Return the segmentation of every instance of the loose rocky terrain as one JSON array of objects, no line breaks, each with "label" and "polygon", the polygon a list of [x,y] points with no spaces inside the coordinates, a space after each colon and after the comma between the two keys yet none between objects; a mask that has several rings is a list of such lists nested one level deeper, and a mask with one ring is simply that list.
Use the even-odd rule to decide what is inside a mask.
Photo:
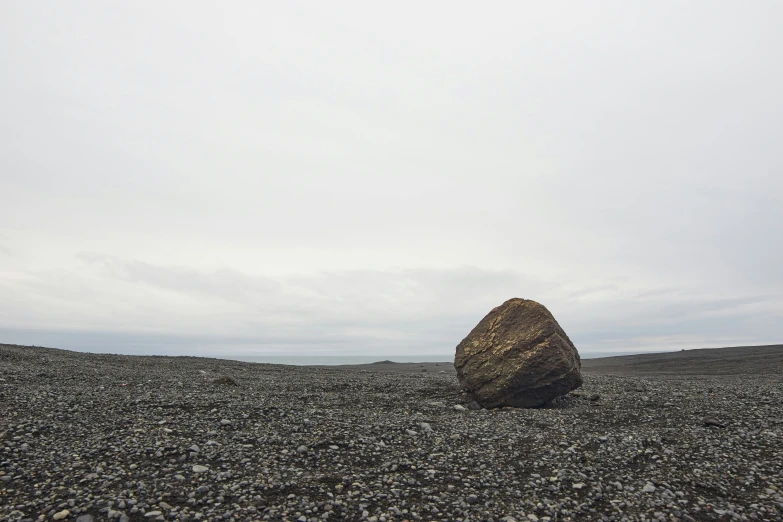
[{"label": "loose rocky terrain", "polygon": [[142,357],[86,354],[50,349],[0,345],[0,520],[134,521],[149,520],[360,520],[375,521],[430,520],[518,521],[611,520],[783,520],[783,380],[774,363],[754,374],[698,375],[698,370],[680,363],[680,374],[622,374],[616,360],[611,371],[602,372],[599,364],[585,370],[584,387],[543,409],[471,410],[460,395],[454,370],[390,371],[390,364],[360,368],[292,367],[184,357]]}]

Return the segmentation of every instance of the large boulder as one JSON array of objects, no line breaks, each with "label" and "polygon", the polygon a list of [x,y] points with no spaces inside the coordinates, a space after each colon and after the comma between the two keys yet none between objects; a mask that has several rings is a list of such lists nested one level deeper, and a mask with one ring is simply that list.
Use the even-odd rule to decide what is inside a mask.
[{"label": "large boulder", "polygon": [[582,382],[580,357],[574,345],[552,315],[543,305],[531,300],[514,298],[493,309],[456,348],[455,365],[459,381],[464,390],[482,406],[488,408],[504,406],[525,407],[535,407],[545,405],[553,399],[581,386]]}]

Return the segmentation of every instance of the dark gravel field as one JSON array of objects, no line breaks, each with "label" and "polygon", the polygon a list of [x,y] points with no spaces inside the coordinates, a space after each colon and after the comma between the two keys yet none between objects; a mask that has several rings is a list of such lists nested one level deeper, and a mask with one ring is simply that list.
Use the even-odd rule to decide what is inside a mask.
[{"label": "dark gravel field", "polygon": [[623,358],[585,361],[584,387],[542,409],[470,410],[450,365],[371,365],[353,368],[280,366],[188,357],[148,357],[86,354],[53,349],[0,345],[0,520],[134,521],[191,520],[543,521],[636,520],[783,520],[783,388],[780,347],[734,349],[723,354],[683,352],[654,360]]}]

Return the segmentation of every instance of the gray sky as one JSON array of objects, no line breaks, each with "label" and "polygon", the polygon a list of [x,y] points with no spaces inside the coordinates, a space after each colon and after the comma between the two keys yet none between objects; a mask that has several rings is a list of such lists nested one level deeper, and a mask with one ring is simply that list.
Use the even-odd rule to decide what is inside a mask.
[{"label": "gray sky", "polygon": [[751,1],[427,3],[327,2],[2,2],[0,15],[0,341],[114,351],[231,354],[261,351],[292,353],[453,353],[454,347],[491,308],[514,296],[539,300],[551,310],[582,353],[783,342],[783,31],[783,2]]}]

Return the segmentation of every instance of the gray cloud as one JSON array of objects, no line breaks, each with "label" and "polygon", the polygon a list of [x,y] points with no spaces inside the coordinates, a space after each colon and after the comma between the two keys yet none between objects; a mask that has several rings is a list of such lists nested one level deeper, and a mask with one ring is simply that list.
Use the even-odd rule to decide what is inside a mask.
[{"label": "gray cloud", "polygon": [[84,0],[45,7],[20,2],[0,6],[0,184],[4,197],[0,212],[0,325],[8,336],[30,340],[60,332],[67,343],[121,338],[201,340],[214,351],[277,345],[304,352],[320,349],[351,351],[450,350],[491,307],[514,295],[543,301],[585,350],[638,349],[780,341],[783,312],[783,175],[783,152],[776,140],[783,132],[783,34],[776,28],[783,11],[778,3],[693,2],[682,4],[607,2],[601,6],[509,3],[479,10],[468,4],[395,4],[394,8],[351,2],[320,6],[292,2],[271,6],[251,2],[111,5]]},{"label": "gray cloud", "polygon": [[497,271],[468,267],[447,270],[415,269],[347,271],[272,278],[248,275],[234,270],[197,271],[189,268],[164,266],[91,254],[79,255],[84,262],[77,270],[41,272],[22,278],[0,280],[5,300],[0,306],[4,335],[12,340],[52,339],[67,347],[115,347],[142,351],[182,352],[187,344],[192,353],[231,354],[259,351],[321,353],[449,353],[489,309],[512,296],[534,297],[548,306],[584,353],[615,349],[672,347],[698,344],[771,342],[776,337],[779,312],[775,295],[724,296],[699,294],[682,290],[651,292],[643,289],[630,292],[617,285],[589,285],[577,292],[578,281],[557,283],[530,278],[513,271]]}]

